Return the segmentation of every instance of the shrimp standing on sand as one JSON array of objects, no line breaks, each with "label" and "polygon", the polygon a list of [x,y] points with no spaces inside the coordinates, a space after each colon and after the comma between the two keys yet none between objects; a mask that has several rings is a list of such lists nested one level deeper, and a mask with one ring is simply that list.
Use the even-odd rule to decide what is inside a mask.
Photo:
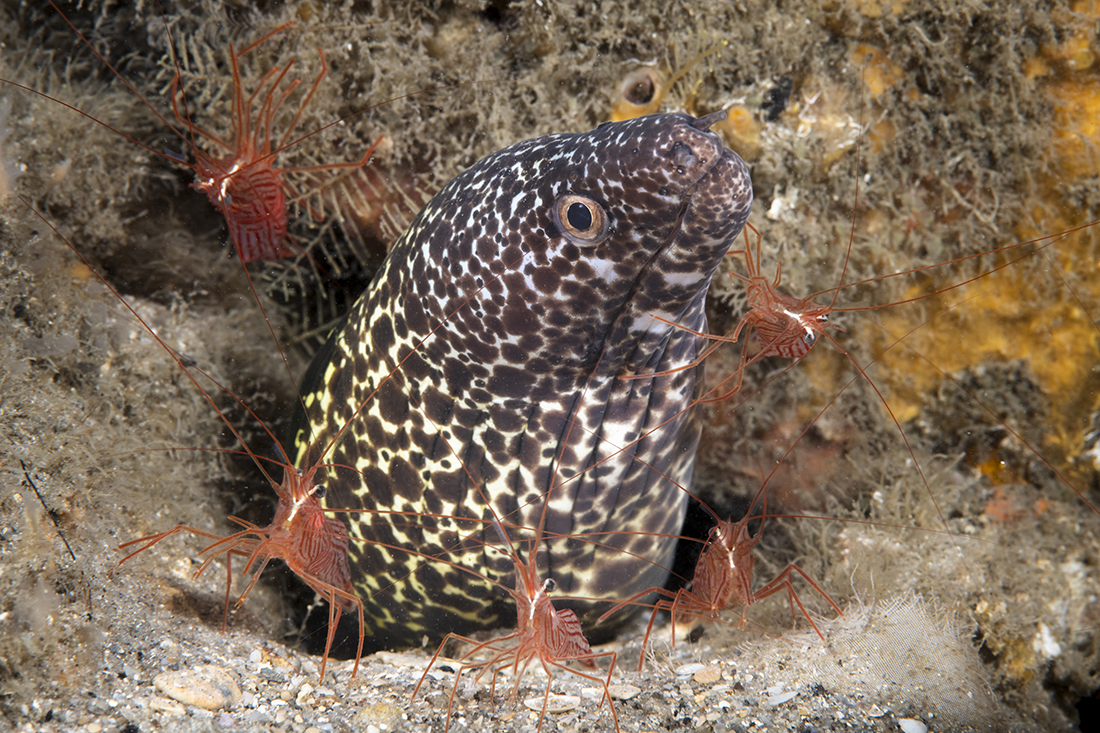
[{"label": "shrimp standing on sand", "polygon": [[[239,607],[250,593],[270,560],[278,557],[311,588],[329,603],[329,627],[320,675],[323,679],[339,619],[344,611],[358,610],[360,636],[353,676],[357,673],[363,642],[363,605],[352,586],[347,554],[348,538],[346,527],[337,519],[325,515],[321,502],[326,488],[314,479],[320,465],[316,464],[303,471],[283,462],[284,476],[282,484],[271,478],[259,458],[245,448],[275,490],[279,498],[274,517],[267,527],[262,527],[234,516],[228,519],[245,528],[225,538],[187,525],[122,543],[119,549],[141,545],[118,561],[120,565],[171,535],[186,532],[216,541],[199,551],[207,556],[193,576],[200,577],[219,555],[225,554],[227,574],[223,631],[227,623],[232,577],[231,561],[234,556],[248,558],[243,572],[252,573],[248,583],[236,602]],[[244,441],[207,392],[180,358],[121,296],[60,233],[54,226],[24,199],[19,198],[52,230],[117,298],[179,366],[243,446]]]},{"label": "shrimp standing on sand", "polygon": [[[533,662],[538,661],[548,677],[537,726],[540,730],[549,705],[553,675],[552,668],[557,668],[602,685],[604,693],[600,704],[606,701],[610,707],[616,732],[619,728],[617,713],[611,699],[609,685],[617,660],[617,652],[593,652],[575,612],[571,609],[556,609],[548,594],[555,590],[556,582],[551,578],[540,580],[537,565],[537,549],[542,544],[552,488],[543,497],[541,517],[524,564],[503,528],[490,501],[485,503],[493,517],[491,524],[507,549],[515,568],[515,588],[505,588],[516,602],[517,630],[509,634],[483,642],[452,632],[444,636],[411,695],[415,699],[427,676],[449,641],[453,639],[473,646],[460,657],[447,707],[445,731],[449,729],[451,715],[460,680],[466,671],[478,670],[473,682],[478,683],[491,669],[490,698],[495,699],[496,680],[501,673],[509,668],[515,679],[512,695],[513,705],[522,677]],[[574,662],[590,670],[598,669],[597,659],[611,659],[606,678],[570,667],[567,663]],[[462,468],[483,497],[484,492],[465,464]],[[487,655],[489,659],[473,660],[479,654]],[[457,565],[457,569],[475,572]]]},{"label": "shrimp standing on sand", "polygon": [[[791,562],[771,580],[754,591],[752,574],[754,559],[752,552],[762,535],[763,525],[754,537],[749,534],[748,521],[759,518],[763,522],[766,517],[766,479],[742,519],[737,522],[719,519],[708,506],[700,504],[717,522],[710,532],[696,565],[690,590],[683,588],[674,593],[662,587],[650,588],[618,604],[604,614],[602,619],[652,593],[662,595],[653,608],[642,644],[638,670],[642,671],[646,657],[646,649],[658,614],[662,609],[670,612],[673,644],[678,616],[690,622],[693,618],[719,620],[721,611],[739,606],[741,610],[739,627],[745,629],[747,608],[754,603],[784,590],[787,594],[793,623],[796,619],[794,609],[796,605],[821,639],[826,639],[799,598],[791,580],[792,573],[797,573],[832,606],[839,615],[844,615],[835,601],[797,564]],[[752,508],[763,495],[765,515],[751,515]]]},{"label": "shrimp standing on sand", "polygon": [[[521,561],[517,552],[512,550],[516,582],[516,589],[507,589],[517,605],[517,629],[510,634],[483,642],[450,632],[437,649],[417,684],[412,697],[416,698],[428,674],[449,641],[460,641],[473,647],[460,657],[446,712],[448,731],[455,698],[463,673],[477,669],[474,682],[480,682],[487,672],[492,671],[489,696],[494,699],[497,678],[505,669],[510,670],[515,679],[512,697],[514,703],[522,676],[536,659],[548,676],[538,723],[539,728],[545,717],[550,699],[553,676],[552,668],[557,668],[597,683],[604,689],[601,705],[606,700],[610,707],[616,731],[618,727],[617,713],[611,700],[609,686],[617,659],[616,651],[594,653],[585,637],[576,614],[570,609],[556,609],[548,595],[557,587],[553,579],[539,580],[536,564],[536,552],[529,551],[526,564]],[[611,658],[606,678],[570,667],[568,662],[574,662],[590,670],[597,670],[597,659]],[[488,658],[480,660],[475,659],[479,654]],[[538,538],[531,546],[538,547]],[[494,524],[502,534],[499,524]]]},{"label": "shrimp standing on sand", "polygon": [[[351,585],[347,558],[348,536],[344,524],[337,519],[325,516],[321,503],[325,487],[314,482],[315,466],[305,472],[285,464],[283,484],[271,483],[279,498],[273,520],[265,528],[233,516],[227,518],[245,529],[224,538],[194,527],[182,525],[167,531],[132,540],[119,545],[119,550],[141,545],[120,560],[119,565],[173,534],[184,532],[216,540],[198,553],[207,556],[192,577],[196,580],[219,555],[225,553],[227,570],[224,631],[228,614],[232,576],[231,559],[235,556],[248,558],[243,573],[252,572],[247,585],[235,603],[239,608],[252,590],[269,561],[276,558],[283,560],[292,571],[329,604],[328,632],[320,673],[323,680],[337,625],[342,613],[357,610],[362,617],[362,604]],[[361,633],[352,677],[357,673],[364,638]]]}]

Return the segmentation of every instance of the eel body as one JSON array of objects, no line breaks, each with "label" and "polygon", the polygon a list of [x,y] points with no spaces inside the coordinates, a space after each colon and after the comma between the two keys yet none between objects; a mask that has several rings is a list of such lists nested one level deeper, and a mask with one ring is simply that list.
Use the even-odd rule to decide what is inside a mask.
[{"label": "eel body", "polygon": [[[335,329],[307,372],[302,391],[308,423],[300,416],[296,435],[297,465],[329,464],[326,506],[359,511],[342,514],[352,539],[350,558],[355,586],[365,605],[368,649],[422,643],[422,639],[516,624],[513,602],[495,582],[511,587],[515,568],[492,521],[500,520],[522,556],[535,550],[542,578],[552,578],[587,628],[607,605],[583,599],[618,600],[664,582],[684,516],[701,427],[689,405],[702,393],[703,366],[651,375],[691,363],[707,342],[654,316],[705,333],[704,299],[712,276],[744,226],[753,202],[746,164],[707,129],[716,119],[665,113],[601,126],[588,133],[550,135],[518,143],[481,160],[445,186],[414,220],[343,324]],[[532,537],[541,522],[544,534],[536,551]]]}]

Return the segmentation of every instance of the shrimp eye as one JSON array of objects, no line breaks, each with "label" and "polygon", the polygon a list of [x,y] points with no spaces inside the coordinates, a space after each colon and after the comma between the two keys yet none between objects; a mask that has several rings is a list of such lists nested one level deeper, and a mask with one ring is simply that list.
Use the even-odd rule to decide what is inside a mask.
[{"label": "shrimp eye", "polygon": [[812,347],[816,343],[817,337],[816,332],[811,331],[807,331],[803,338],[803,342],[808,346]]},{"label": "shrimp eye", "polygon": [[593,199],[573,194],[567,194],[558,198],[552,209],[552,216],[554,223],[565,237],[574,244],[581,246],[591,246],[602,242],[610,233],[609,220],[604,208]]},{"label": "shrimp eye", "polygon": [[556,588],[556,581],[551,578],[547,578],[544,582],[542,586],[542,590],[547,593],[553,592]]},{"label": "shrimp eye", "polygon": [[323,485],[317,485],[312,488],[310,495],[316,499],[324,499],[326,492],[326,487]]}]

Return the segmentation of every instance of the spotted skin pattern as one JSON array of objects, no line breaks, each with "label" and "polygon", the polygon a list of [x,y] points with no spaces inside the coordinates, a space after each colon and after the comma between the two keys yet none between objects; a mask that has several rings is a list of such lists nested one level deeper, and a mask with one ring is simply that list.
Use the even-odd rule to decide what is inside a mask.
[{"label": "spotted skin pattern", "polygon": [[[431,513],[418,518],[381,514],[341,514],[349,526],[353,581],[366,606],[368,648],[394,646],[515,624],[514,602],[491,582],[514,583],[514,564],[487,523],[494,519],[484,496],[505,525],[537,526],[548,498],[539,572],[557,583],[558,595],[620,599],[664,581],[676,540],[629,532],[678,534],[684,515],[691,478],[701,428],[688,404],[701,393],[703,366],[654,378],[623,379],[690,363],[706,346],[705,340],[651,318],[651,314],[705,333],[704,300],[711,278],[748,218],[753,198],[747,166],[707,128],[717,119],[664,114],[604,125],[588,133],[551,135],[518,143],[478,162],[443,188],[411,224],[345,322],[334,330],[302,383],[309,430],[299,416],[297,466],[322,461],[356,468],[329,468],[327,507]],[[572,222],[578,196],[607,228],[594,244],[584,241],[561,222]],[[555,604],[572,607],[588,627],[607,605],[577,600]],[[477,569],[481,577],[383,545],[404,547]],[[325,457],[324,449],[350,419],[352,424]],[[614,533],[569,540],[564,534]],[[516,542],[533,536],[513,528]]]}]

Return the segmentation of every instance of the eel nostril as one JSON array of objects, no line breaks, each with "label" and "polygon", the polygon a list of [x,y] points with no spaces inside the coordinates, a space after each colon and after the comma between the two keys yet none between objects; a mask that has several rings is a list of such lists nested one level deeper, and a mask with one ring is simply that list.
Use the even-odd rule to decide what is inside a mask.
[{"label": "eel nostril", "polygon": [[690,148],[685,144],[681,142],[677,142],[673,147],[672,156],[673,162],[678,166],[682,168],[691,168],[697,164],[698,160]]}]

